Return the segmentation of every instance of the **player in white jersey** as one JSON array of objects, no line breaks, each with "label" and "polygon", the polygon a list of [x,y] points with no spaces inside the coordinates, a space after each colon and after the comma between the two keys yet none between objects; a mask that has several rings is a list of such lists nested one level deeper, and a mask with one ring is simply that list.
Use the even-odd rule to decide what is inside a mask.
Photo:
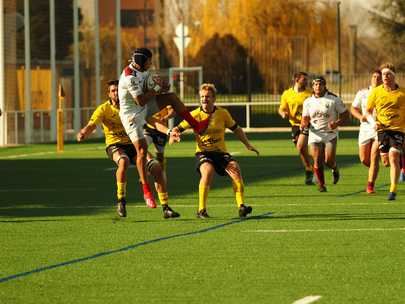
[{"label": "player in white jersey", "polygon": [[372,74],[369,88],[365,88],[358,91],[352,104],[351,109],[351,114],[361,122],[360,127],[358,140],[359,146],[359,156],[361,163],[368,167],[369,167],[368,176],[368,181],[366,191],[368,194],[375,193],[374,185],[378,174],[379,166],[379,155],[377,134],[375,118],[375,113],[371,116],[367,111],[367,99],[371,90],[372,89],[382,84],[382,76],[380,70],[375,70]]},{"label": "player in white jersey", "polygon": [[338,135],[338,131],[337,127],[343,124],[350,115],[341,99],[326,89],[326,80],[321,76],[314,79],[312,83],[313,91],[313,95],[304,101],[301,125],[302,129],[309,127],[309,132],[308,143],[311,148],[311,152],[314,162],[314,172],[318,180],[319,192],[326,192],[324,173],[324,164],[332,169],[333,179],[333,183],[336,184],[340,177],[336,162],[336,148]]},{"label": "player in white jersey", "polygon": [[[118,91],[120,103],[120,117],[125,130],[135,147],[137,152],[136,164],[144,194],[144,199],[149,207],[155,208],[156,204],[153,195],[147,182],[147,177],[145,168],[147,152],[147,144],[144,134],[144,126],[146,123],[147,111],[147,107],[153,107],[162,108],[168,105],[172,106],[178,115],[190,123],[196,133],[200,133],[204,132],[208,125],[209,119],[199,122],[193,118],[187,110],[185,106],[175,94],[168,92],[169,88],[168,84],[157,77],[153,77],[148,70],[151,66],[152,62],[152,54],[150,50],[146,48],[138,48],[133,53],[130,64],[124,69],[120,77]],[[151,82],[154,87],[149,87]]]}]

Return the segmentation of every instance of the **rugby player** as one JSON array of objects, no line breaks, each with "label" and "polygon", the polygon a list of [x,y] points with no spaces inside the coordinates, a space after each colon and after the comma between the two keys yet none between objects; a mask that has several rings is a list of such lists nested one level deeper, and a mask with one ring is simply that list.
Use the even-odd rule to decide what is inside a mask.
[{"label": "rugby player", "polygon": [[395,68],[393,64],[389,63],[384,63],[380,68],[382,75],[382,80],[383,84],[373,89],[368,96],[367,106],[367,110],[369,114],[376,112],[376,122],[379,148],[382,160],[388,158],[390,169],[390,188],[388,196],[388,200],[396,200],[397,188],[400,172],[400,156],[403,152],[403,148],[405,132],[405,89],[399,87],[395,80]]},{"label": "rugby player", "polygon": [[[136,151],[130,139],[126,133],[119,117],[118,84],[118,80],[113,80],[108,82],[108,100],[96,108],[88,123],[77,135],[77,141],[81,142],[96,129],[96,126],[101,124],[105,135],[106,149],[107,156],[117,165],[116,175],[117,191],[117,212],[120,217],[126,217],[127,213],[126,208],[126,190],[127,182],[126,173],[130,162],[135,163]],[[156,182],[156,189],[163,211],[163,218],[169,218],[179,217],[179,214],[169,207],[168,202],[168,198],[167,187],[162,168],[158,162],[148,154],[148,161],[146,165],[148,170],[154,178]],[[157,127],[164,132],[168,129],[164,126],[156,123]],[[171,136],[176,138],[176,133],[172,132]]]},{"label": "rugby player", "polygon": [[281,97],[280,107],[278,111],[280,116],[284,119],[288,119],[291,125],[291,132],[292,140],[298,151],[305,170],[305,184],[309,185],[313,185],[313,170],[309,154],[308,153],[308,128],[301,130],[300,128],[303,104],[306,99],[311,96],[311,92],[307,89],[308,79],[308,74],[304,72],[299,72],[294,74],[293,79],[294,83],[292,87],[284,91]]},{"label": "rugby player", "polygon": [[[244,193],[244,183],[238,163],[227,151],[225,143],[225,129],[230,129],[245,146],[248,150],[252,151],[259,155],[258,150],[251,145],[244,132],[238,125],[226,109],[215,105],[216,89],[213,84],[206,83],[201,85],[199,92],[201,106],[190,113],[199,121],[205,120],[211,115],[210,122],[206,131],[202,135],[196,134],[196,144],[197,171],[200,175],[199,190],[199,204],[197,217],[204,219],[209,217],[207,210],[207,202],[208,194],[215,172],[223,177],[227,175],[231,178],[236,201],[240,217],[243,218],[252,212],[252,207],[245,204]],[[173,130],[181,132],[191,127],[188,122],[183,121]]]},{"label": "rugby player", "polygon": [[332,169],[333,183],[335,184],[340,180],[340,175],[336,161],[336,150],[338,134],[338,126],[342,125],[348,119],[349,113],[341,99],[327,90],[325,77],[320,76],[312,80],[313,95],[304,101],[301,125],[301,129],[309,128],[309,132],[308,143],[310,146],[314,164],[314,172],[318,181],[318,187],[320,192],[326,192],[324,172],[324,164]]},{"label": "rugby player", "polygon": [[379,161],[378,144],[375,120],[375,114],[370,116],[366,109],[367,105],[367,99],[372,89],[382,84],[381,72],[379,69],[372,72],[370,87],[359,90],[357,93],[351,107],[351,114],[361,122],[358,139],[359,149],[359,157],[362,164],[369,168],[368,173],[368,180],[366,190],[367,194],[375,193],[375,181],[377,177],[379,168]]}]

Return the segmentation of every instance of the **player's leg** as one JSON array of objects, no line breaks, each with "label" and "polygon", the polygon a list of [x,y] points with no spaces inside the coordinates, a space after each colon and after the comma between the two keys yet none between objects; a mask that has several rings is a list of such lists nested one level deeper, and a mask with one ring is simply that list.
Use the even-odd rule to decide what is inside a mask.
[{"label": "player's leg", "polygon": [[402,150],[402,152],[400,158],[400,164],[401,170],[400,175],[400,179],[399,181],[403,183],[404,181],[405,183],[405,156],[404,154],[405,148],[403,145]]},{"label": "player's leg", "polygon": [[366,188],[367,193],[375,193],[375,181],[376,181],[379,169],[379,159],[380,157],[378,147],[378,141],[374,139],[371,144],[370,151],[370,166],[368,172],[368,177],[367,190]]},{"label": "player's leg", "polygon": [[153,176],[155,183],[155,188],[157,192],[160,203],[162,207],[163,213],[163,218],[172,218],[179,217],[180,214],[171,209],[168,202],[169,198],[167,188],[167,184],[163,169],[160,164],[157,160],[152,158],[150,154],[148,154],[148,159],[146,167],[149,173]]},{"label": "player's leg", "polygon": [[200,133],[204,131],[208,126],[209,118],[202,121],[198,121],[193,117],[191,115],[182,101],[173,93],[165,93],[167,94],[156,95],[156,102],[160,109],[167,106],[172,106],[175,112],[188,122],[195,131],[196,133]]},{"label": "player's leg", "polygon": [[368,141],[360,145],[359,146],[359,158],[362,164],[366,166],[366,167],[370,167],[371,152],[371,148],[373,144],[374,141],[372,140],[368,140]]},{"label": "player's leg", "polygon": [[235,195],[235,199],[239,212],[239,216],[242,218],[246,217],[246,216],[252,212],[252,207],[249,206],[245,204],[244,193],[244,184],[239,164],[234,160],[231,160],[227,165],[225,169],[232,181],[233,188]]},{"label": "player's leg", "polygon": [[336,185],[340,178],[340,173],[337,166],[336,159],[336,158],[337,137],[335,137],[335,138],[329,141],[325,144],[325,163],[328,167],[332,169],[333,181],[334,185],[335,183]]},{"label": "player's leg", "polygon": [[325,146],[323,143],[311,143],[310,145],[310,149],[313,160],[313,164],[314,172],[317,178],[318,182],[319,191],[322,192],[326,192],[324,173],[324,161],[325,157],[324,154]]},{"label": "player's leg", "polygon": [[391,200],[395,200],[396,196],[398,180],[399,180],[400,170],[400,158],[401,150],[396,147],[391,147],[389,151],[390,172],[390,193],[388,199]]},{"label": "player's leg", "polygon": [[198,165],[197,169],[200,173],[199,190],[199,204],[198,208],[197,217],[202,218],[208,218],[209,216],[207,212],[207,204],[208,194],[215,172],[214,165],[212,164],[212,160],[207,159],[202,155],[197,156]]},{"label": "player's leg", "polygon": [[133,141],[136,151],[137,155],[136,156],[136,165],[142,187],[145,202],[149,208],[156,208],[156,203],[151,190],[148,183],[147,178],[146,166],[147,154],[147,149],[148,147],[145,138],[140,138],[140,139]]},{"label": "player's leg", "polygon": [[305,184],[310,185],[314,184],[313,183],[313,170],[310,156],[308,152],[308,135],[300,133],[297,135],[296,147],[299,153],[299,155],[305,169]]},{"label": "player's leg", "polygon": [[127,213],[126,208],[126,191],[127,181],[126,174],[130,161],[128,156],[122,148],[115,147],[111,147],[107,148],[107,153],[111,159],[115,162],[117,166],[116,175],[116,182],[117,208],[117,212],[120,217],[126,217]]}]

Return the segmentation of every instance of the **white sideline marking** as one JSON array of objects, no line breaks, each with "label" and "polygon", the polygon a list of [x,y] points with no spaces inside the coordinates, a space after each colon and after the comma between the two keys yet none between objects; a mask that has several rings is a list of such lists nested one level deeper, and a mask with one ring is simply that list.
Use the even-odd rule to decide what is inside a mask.
[{"label": "white sideline marking", "polygon": [[[36,156],[40,156],[52,154],[56,154],[59,152],[55,151],[48,151],[46,152],[38,152],[32,153],[18,154],[1,157],[0,158],[1,159],[13,159],[27,157]],[[102,150],[105,148],[101,147],[92,147],[94,148],[89,148],[77,149],[65,151],[63,152],[76,152],[87,151]]]},{"label": "white sideline marking", "polygon": [[95,191],[98,189],[96,188],[91,188],[87,187],[85,188],[56,188],[58,189],[52,188],[36,188],[16,189],[0,189],[0,193],[9,192],[50,192],[69,191]]},{"label": "white sideline marking", "polygon": [[393,228],[357,228],[335,229],[276,229],[270,230],[266,229],[254,230],[248,230],[244,232],[253,233],[286,233],[319,232],[354,232],[359,231],[357,232],[366,231],[405,231],[405,227],[395,227]]},{"label": "white sideline marking", "polygon": [[301,299],[297,300],[294,302],[292,303],[295,304],[307,304],[312,303],[319,300],[322,297],[319,295],[312,296],[311,294],[311,296],[307,296]]}]

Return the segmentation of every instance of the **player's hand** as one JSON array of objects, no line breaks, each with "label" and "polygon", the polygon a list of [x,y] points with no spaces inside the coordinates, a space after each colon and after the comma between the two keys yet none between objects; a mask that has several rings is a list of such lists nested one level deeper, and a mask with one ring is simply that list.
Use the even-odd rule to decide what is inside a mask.
[{"label": "player's hand", "polygon": [[260,154],[258,150],[253,146],[252,145],[249,145],[245,147],[250,151],[251,151],[255,152],[258,157]]},{"label": "player's hand", "polygon": [[330,121],[328,124],[329,128],[332,130],[336,129],[338,126],[337,122],[335,121]]},{"label": "player's hand", "polygon": [[85,137],[83,133],[81,132],[77,133],[77,134],[76,138],[78,142],[79,142],[83,141]]},{"label": "player's hand", "polygon": [[289,117],[288,112],[282,112],[281,115],[282,119],[287,119]]},{"label": "player's hand", "polygon": [[181,141],[181,134],[178,129],[179,128],[175,128],[171,130],[169,137],[169,144],[177,143]]}]

